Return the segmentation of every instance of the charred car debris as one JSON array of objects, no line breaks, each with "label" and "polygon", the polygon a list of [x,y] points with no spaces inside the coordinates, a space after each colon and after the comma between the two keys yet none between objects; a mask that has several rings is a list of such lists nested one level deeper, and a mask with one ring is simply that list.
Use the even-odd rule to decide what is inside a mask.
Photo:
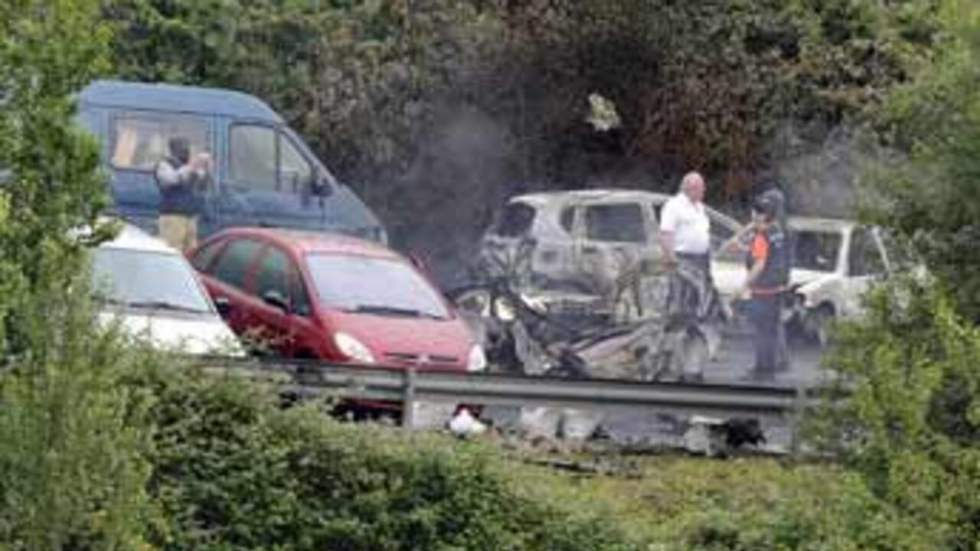
[{"label": "charred car debris", "polygon": [[[674,267],[663,264],[656,242],[656,210],[669,196],[637,191],[601,190],[585,192],[562,192],[513,198],[483,241],[478,257],[471,267],[472,283],[450,292],[450,297],[483,341],[490,363],[501,369],[533,375],[553,375],[657,381],[668,380],[701,381],[705,363],[718,352],[722,325],[728,316],[708,274],[683,260]],[[737,232],[739,224],[729,219],[720,223],[718,243]]]}]

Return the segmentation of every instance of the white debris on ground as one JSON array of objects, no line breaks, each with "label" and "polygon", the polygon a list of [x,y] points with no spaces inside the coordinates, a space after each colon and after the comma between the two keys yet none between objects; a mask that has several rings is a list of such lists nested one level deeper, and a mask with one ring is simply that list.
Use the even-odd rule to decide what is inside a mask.
[{"label": "white debris on ground", "polygon": [[448,423],[448,428],[451,433],[456,436],[462,438],[477,436],[486,432],[488,426],[471,414],[468,408],[463,407],[456,413]]}]

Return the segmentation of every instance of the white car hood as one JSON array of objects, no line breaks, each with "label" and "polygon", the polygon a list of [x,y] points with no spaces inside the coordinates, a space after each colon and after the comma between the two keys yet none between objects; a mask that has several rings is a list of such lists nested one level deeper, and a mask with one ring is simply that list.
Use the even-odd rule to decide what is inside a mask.
[{"label": "white car hood", "polygon": [[[712,277],[719,294],[725,297],[731,297],[744,287],[747,271],[744,265],[732,262],[716,261],[712,263]],[[838,277],[836,273],[793,268],[790,273],[790,285],[800,285],[803,292],[815,286],[819,286]]]},{"label": "white car hood", "polygon": [[835,279],[839,277],[835,272],[827,272],[799,269],[794,268],[790,274],[790,285],[799,285],[802,292],[814,287],[822,285],[826,282]]},{"label": "white car hood", "polygon": [[218,316],[180,317],[167,314],[147,314],[128,312],[116,312],[104,311],[99,314],[99,320],[105,327],[117,320],[125,332],[137,338],[148,338],[153,347],[181,353],[197,355],[216,354],[238,356],[244,355],[243,349],[233,333]]}]

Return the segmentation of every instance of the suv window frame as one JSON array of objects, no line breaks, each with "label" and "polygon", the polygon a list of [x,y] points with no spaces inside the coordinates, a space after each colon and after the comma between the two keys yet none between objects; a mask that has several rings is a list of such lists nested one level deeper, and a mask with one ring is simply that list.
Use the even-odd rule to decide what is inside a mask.
[{"label": "suv window frame", "polygon": [[[583,239],[590,242],[601,243],[609,243],[635,245],[648,245],[652,242],[649,230],[649,220],[644,207],[640,202],[632,201],[613,201],[609,202],[604,202],[586,203],[579,206],[584,210],[580,216],[582,220],[582,224]],[[591,235],[589,211],[595,208],[610,208],[613,207],[625,207],[634,209],[640,214],[639,221],[642,240],[617,240],[596,238]]]},{"label": "suv window frame", "polygon": [[[851,232],[848,248],[847,265],[847,277],[876,277],[888,274],[888,264],[883,250],[871,227],[865,226],[857,226]],[[861,251],[859,247],[865,248],[863,256],[860,256],[860,267],[864,268],[861,273],[857,273],[855,259]],[[869,268],[875,263],[880,270],[873,270]]]}]

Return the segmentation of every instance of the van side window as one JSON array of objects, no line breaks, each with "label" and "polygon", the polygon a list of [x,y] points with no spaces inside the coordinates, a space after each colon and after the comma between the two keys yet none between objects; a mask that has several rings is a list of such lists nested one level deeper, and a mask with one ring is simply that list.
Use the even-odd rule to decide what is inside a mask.
[{"label": "van side window", "polygon": [[311,166],[307,160],[303,157],[290,140],[280,134],[281,146],[281,161],[280,168],[281,188],[292,193],[299,193],[312,183],[313,175],[313,171]]},{"label": "van side window", "polygon": [[169,155],[168,139],[179,136],[186,138],[189,142],[191,156],[210,149],[209,131],[207,121],[201,118],[187,115],[158,115],[139,113],[123,113],[112,118],[110,160],[113,167],[119,169],[142,170],[152,171],[158,162]]},{"label": "van side window", "polygon": [[231,128],[230,141],[230,175],[233,181],[252,190],[291,193],[300,193],[310,185],[313,178],[313,168],[292,142],[292,141],[270,126],[237,124]]},{"label": "van side window", "polygon": [[230,174],[233,181],[259,191],[277,191],[276,165],[277,164],[276,135],[275,130],[270,127],[257,125],[236,125],[231,128],[230,141],[230,156],[229,160]]}]

